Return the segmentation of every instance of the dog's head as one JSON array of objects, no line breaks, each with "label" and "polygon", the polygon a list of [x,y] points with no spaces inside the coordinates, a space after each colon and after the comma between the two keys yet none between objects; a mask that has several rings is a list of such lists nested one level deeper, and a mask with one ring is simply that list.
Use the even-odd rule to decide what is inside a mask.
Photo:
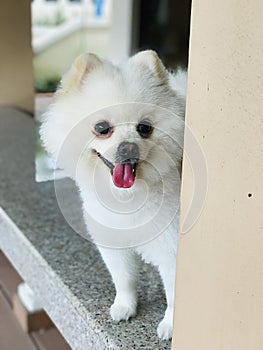
[{"label": "dog's head", "polygon": [[142,178],[148,182],[155,181],[153,167],[158,166],[163,173],[169,172],[170,165],[163,153],[168,153],[172,160],[179,165],[182,152],[184,101],[170,86],[168,73],[155,52],[151,51],[145,51],[137,54],[120,66],[116,66],[91,54],[85,54],[78,57],[67,74],[62,78],[61,85],[56,94],[55,101],[47,112],[41,128],[41,136],[45,146],[51,153],[60,158],[60,165],[66,169],[72,177],[76,178],[74,171],[77,164],[81,164],[83,176],[83,180],[99,161],[103,165],[106,176],[111,176],[116,187],[123,188],[129,188],[133,186],[136,178]]}]

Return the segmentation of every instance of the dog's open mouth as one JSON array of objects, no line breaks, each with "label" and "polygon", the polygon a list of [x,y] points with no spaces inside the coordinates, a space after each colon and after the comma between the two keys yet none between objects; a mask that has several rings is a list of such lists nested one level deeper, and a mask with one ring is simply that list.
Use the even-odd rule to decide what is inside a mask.
[{"label": "dog's open mouth", "polygon": [[138,163],[138,159],[128,159],[122,162],[118,162],[114,164],[101,155],[99,152],[95,151],[97,155],[110,170],[112,176],[113,182],[116,187],[123,188],[128,188],[132,187],[135,181],[136,173],[136,168]]}]

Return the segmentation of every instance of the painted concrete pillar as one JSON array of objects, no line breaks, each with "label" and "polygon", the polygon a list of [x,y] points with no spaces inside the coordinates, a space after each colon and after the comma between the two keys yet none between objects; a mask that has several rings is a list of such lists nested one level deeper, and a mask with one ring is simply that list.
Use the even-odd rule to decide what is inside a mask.
[{"label": "painted concrete pillar", "polygon": [[[263,73],[263,30],[262,21],[263,1],[229,0],[214,1],[206,0],[193,0],[191,26],[189,75],[186,123],[200,143],[207,166],[208,190],[204,208],[198,220],[188,232],[180,234],[177,273],[174,331],[172,348],[176,350],[258,350],[263,348],[263,219],[262,211],[263,195]],[[181,221],[181,228],[187,215],[193,193],[200,184],[193,182],[193,176],[190,164],[193,160],[184,158]],[[189,141],[186,136],[185,145],[187,151]]]}]

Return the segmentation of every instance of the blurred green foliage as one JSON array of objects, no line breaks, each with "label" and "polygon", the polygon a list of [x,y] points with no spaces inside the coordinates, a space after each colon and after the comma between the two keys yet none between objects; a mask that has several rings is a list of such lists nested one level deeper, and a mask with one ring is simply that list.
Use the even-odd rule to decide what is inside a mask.
[{"label": "blurred green foliage", "polygon": [[56,77],[58,78],[49,79],[44,81],[35,81],[35,91],[39,93],[54,92],[55,92],[57,88],[60,81],[60,78]]}]

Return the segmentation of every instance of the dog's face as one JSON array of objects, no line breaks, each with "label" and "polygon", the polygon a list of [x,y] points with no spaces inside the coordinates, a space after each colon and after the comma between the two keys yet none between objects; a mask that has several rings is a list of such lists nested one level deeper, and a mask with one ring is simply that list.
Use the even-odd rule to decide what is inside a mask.
[{"label": "dog's face", "polygon": [[[138,116],[138,105],[128,105],[124,104],[118,108],[108,108],[114,115],[108,116],[108,119],[101,119],[96,121],[91,130],[94,135],[94,139],[89,143],[89,150],[93,151],[109,169],[115,186],[121,188],[129,188],[133,186],[139,164],[147,159],[153,143],[148,140],[151,136],[154,130],[154,123],[150,117],[151,116],[141,116],[141,118],[134,118],[134,114]],[[120,117],[126,112],[127,114],[127,121],[123,122]]]},{"label": "dog's face", "polygon": [[169,171],[170,165],[163,153],[168,153],[173,161],[180,163],[182,140],[184,102],[177,97],[169,85],[168,74],[157,55],[151,51],[146,51],[138,54],[128,60],[124,65],[117,67],[90,54],[80,56],[62,80],[61,86],[57,93],[56,100],[48,112],[41,129],[41,136],[47,149],[56,156],[60,156],[62,166],[75,178],[74,169],[78,164],[82,170],[82,182],[90,174],[99,161],[104,168],[105,177],[111,176],[115,186],[119,188],[132,188],[137,178],[155,182],[154,168],[158,167],[164,173]]}]

